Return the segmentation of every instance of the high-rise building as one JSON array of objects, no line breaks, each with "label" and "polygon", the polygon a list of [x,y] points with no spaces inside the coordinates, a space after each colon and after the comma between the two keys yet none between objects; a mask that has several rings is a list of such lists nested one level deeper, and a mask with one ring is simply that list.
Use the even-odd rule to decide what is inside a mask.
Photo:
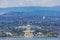
[{"label": "high-rise building", "polygon": [[43,19],[45,19],[45,16],[43,16]]}]

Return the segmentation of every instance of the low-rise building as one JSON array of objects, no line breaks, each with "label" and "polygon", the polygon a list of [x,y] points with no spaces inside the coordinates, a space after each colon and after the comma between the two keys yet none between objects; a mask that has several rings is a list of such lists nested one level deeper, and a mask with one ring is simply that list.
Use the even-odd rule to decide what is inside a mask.
[{"label": "low-rise building", "polygon": [[41,32],[37,32],[39,33],[35,34],[35,37],[46,37],[48,36],[44,34]]}]

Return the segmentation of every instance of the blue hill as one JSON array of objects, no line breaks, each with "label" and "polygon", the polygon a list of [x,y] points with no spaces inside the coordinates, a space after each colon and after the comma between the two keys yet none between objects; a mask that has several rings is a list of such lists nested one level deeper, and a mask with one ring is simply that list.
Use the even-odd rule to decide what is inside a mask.
[{"label": "blue hill", "polygon": [[[0,12],[4,13],[2,12],[6,13],[0,16],[8,16],[11,17],[9,16],[13,17],[11,16],[15,17],[19,16],[26,17],[34,17],[45,16],[49,16],[60,17],[60,6],[55,6],[57,7],[16,7],[4,8],[0,8]],[[27,14],[28,14],[28,15],[27,16]]]}]

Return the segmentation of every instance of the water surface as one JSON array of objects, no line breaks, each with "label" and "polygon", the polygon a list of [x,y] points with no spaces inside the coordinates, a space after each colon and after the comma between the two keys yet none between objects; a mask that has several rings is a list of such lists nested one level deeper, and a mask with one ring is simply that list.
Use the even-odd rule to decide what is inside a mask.
[{"label": "water surface", "polygon": [[[10,38],[10,40],[60,40],[60,38]],[[0,40],[8,40],[8,38],[0,38]]]}]

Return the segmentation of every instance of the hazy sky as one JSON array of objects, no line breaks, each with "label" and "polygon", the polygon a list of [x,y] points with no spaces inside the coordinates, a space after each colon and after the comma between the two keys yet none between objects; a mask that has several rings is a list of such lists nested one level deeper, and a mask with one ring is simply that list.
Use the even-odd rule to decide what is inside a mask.
[{"label": "hazy sky", "polygon": [[0,0],[0,7],[11,7],[18,6],[16,7],[23,6],[43,6],[44,7],[45,6],[50,7],[60,5],[60,0]]}]

